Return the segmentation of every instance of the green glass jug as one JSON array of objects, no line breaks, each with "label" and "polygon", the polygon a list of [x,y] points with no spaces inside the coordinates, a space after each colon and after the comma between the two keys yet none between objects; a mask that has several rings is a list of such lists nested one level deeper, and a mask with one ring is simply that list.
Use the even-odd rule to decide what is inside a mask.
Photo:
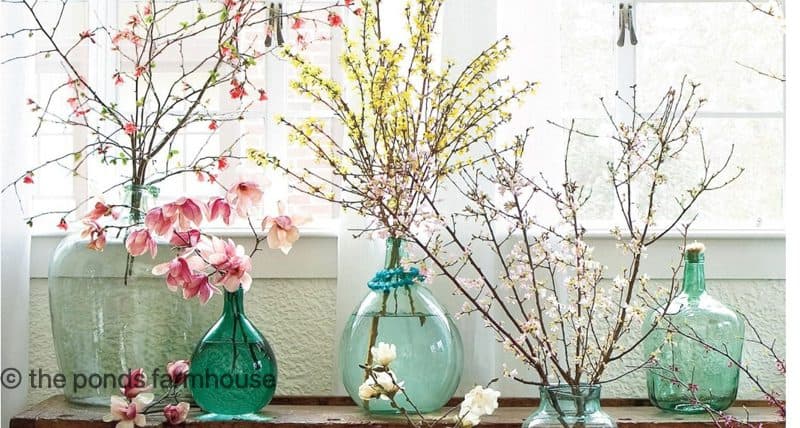
[{"label": "green glass jug", "polygon": [[188,382],[189,387],[197,404],[205,411],[213,414],[237,416],[252,414],[259,411],[271,401],[276,389],[277,367],[274,354],[269,344],[263,336],[245,316],[243,305],[243,291],[241,287],[237,292],[224,292],[224,306],[222,315],[206,334],[197,346],[192,356]]},{"label": "green glass jug", "polygon": [[[744,323],[738,314],[706,293],[704,266],[704,247],[700,244],[693,244],[686,250],[682,292],[668,306],[663,319],[658,316],[664,311],[654,311],[646,318],[643,328],[647,331],[657,322],[656,328],[644,342],[645,358],[651,359],[647,377],[648,394],[653,405],[665,410],[683,413],[701,413],[706,411],[706,406],[718,411],[725,410],[733,404],[737,395],[739,380],[739,370],[735,362],[740,363],[744,338]],[[728,356],[716,351],[724,351]]]}]

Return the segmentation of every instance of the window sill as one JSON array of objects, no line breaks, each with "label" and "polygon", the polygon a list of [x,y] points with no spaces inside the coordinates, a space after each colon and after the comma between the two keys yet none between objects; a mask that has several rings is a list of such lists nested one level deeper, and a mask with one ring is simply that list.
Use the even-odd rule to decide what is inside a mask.
[{"label": "window sill", "polygon": [[[296,242],[289,254],[285,255],[280,251],[267,249],[256,254],[253,260],[253,277],[257,279],[282,278],[302,279],[303,278],[316,279],[337,278],[337,234],[333,228],[308,228],[301,230],[301,239]],[[55,249],[59,243],[68,233],[63,232],[53,233],[39,233],[32,236],[31,245],[30,278],[47,278],[49,262]],[[247,249],[253,247],[254,243],[252,233],[245,229],[222,229],[208,231],[223,238],[232,238]],[[266,241],[261,246],[266,249]]]},{"label": "window sill", "polygon": [[[300,404],[276,404],[268,406],[263,412],[264,420],[254,421],[234,420],[198,421],[192,420],[201,414],[193,411],[186,422],[186,426],[201,426],[206,428],[255,427],[289,427],[296,426],[325,427],[330,426],[399,428],[409,426],[402,416],[382,416],[370,415],[353,405],[319,405],[313,400],[305,400],[301,397],[276,397],[275,402],[288,403],[294,400]],[[12,419],[9,428],[30,428],[45,427],[58,428],[91,427],[106,428],[110,425],[101,420],[108,411],[106,407],[81,407],[68,404],[63,396],[56,396],[42,402]],[[638,427],[685,428],[715,425],[707,415],[679,415],[667,413],[649,406],[610,406],[604,403],[604,411],[616,418],[619,427]],[[534,400],[525,400],[531,403],[522,407],[507,407],[501,398],[501,405],[494,415],[482,418],[480,427],[509,428],[518,428],[521,421],[535,410]],[[728,413],[739,418],[749,417],[748,422],[755,424],[763,423],[763,428],[784,427],[785,423],[777,416],[773,407],[748,407],[748,413],[741,407],[729,409]],[[156,419],[160,424],[164,420],[159,416],[148,416],[150,426]]]},{"label": "window sill", "polygon": [[[702,240],[707,245],[709,255],[706,268],[706,277],[712,280],[741,279],[781,280],[785,278],[785,231],[777,229],[764,230],[733,230],[695,231],[690,234],[690,240]],[[254,259],[254,278],[337,278],[338,239],[337,228],[332,224],[325,227],[302,229],[300,239],[289,254],[285,256],[279,251],[260,251]],[[667,279],[672,277],[670,266],[676,262],[682,238],[679,233],[670,233],[648,250],[648,256],[644,263],[643,269],[652,279]],[[31,245],[31,278],[46,278],[49,260],[54,249],[67,233],[61,231],[51,233],[41,232],[33,234]],[[613,277],[621,266],[625,266],[626,259],[615,247],[615,240],[608,231],[593,230],[587,233],[588,242],[595,248],[594,254],[597,259],[609,267],[608,275]],[[252,235],[247,229],[221,229],[209,231],[219,236],[233,238],[248,249],[253,245]]]}]

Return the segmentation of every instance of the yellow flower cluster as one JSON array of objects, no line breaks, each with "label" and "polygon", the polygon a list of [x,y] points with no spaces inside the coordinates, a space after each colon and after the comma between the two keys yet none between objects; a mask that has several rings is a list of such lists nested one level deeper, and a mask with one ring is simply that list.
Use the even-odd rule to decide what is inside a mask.
[{"label": "yellow flower cluster", "polygon": [[[312,179],[307,171],[285,171],[296,178],[307,192],[371,216],[388,229],[400,230],[409,225],[391,224],[398,211],[411,211],[434,190],[443,178],[479,160],[470,157],[474,145],[490,143],[498,127],[510,120],[510,108],[533,90],[535,84],[527,83],[520,88],[511,88],[508,79],[493,77],[499,66],[508,56],[511,48],[506,37],[488,47],[458,72],[451,61],[438,70],[433,67],[432,55],[436,23],[444,0],[407,1],[404,11],[408,35],[406,40],[395,42],[386,37],[381,28],[380,2],[365,0],[360,25],[343,29],[344,49],[339,59],[346,82],[346,88],[288,47],[281,52],[297,71],[297,78],[289,84],[293,90],[330,110],[343,129],[345,138],[335,138],[319,119],[312,118],[301,121],[278,120],[290,128],[289,141],[307,146],[322,164],[329,165],[339,180]],[[346,192],[347,198],[336,197]]]}]

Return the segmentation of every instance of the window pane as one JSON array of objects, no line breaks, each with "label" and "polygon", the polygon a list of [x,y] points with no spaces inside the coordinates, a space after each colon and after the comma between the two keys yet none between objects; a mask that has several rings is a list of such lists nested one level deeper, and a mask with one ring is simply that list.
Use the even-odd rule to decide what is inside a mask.
[{"label": "window pane", "polygon": [[[593,138],[574,133],[570,142],[569,157],[570,178],[586,188],[586,192],[591,192],[591,197],[582,210],[581,221],[590,229],[608,230],[611,221],[617,216],[619,211],[607,167],[607,163],[613,160],[615,142],[609,138]],[[593,135],[603,136],[610,135],[611,128],[607,119],[595,119],[591,120],[575,120],[575,130]],[[557,181],[553,180],[552,183],[562,183],[563,180]]]},{"label": "window pane", "polygon": [[715,2],[700,2],[641,3],[637,6],[639,43],[637,47],[637,78],[640,91],[650,102],[685,75],[701,85],[701,94],[708,98],[707,110],[732,112],[783,111],[783,86],[776,81],[760,75],[741,66],[737,62],[768,72],[783,74],[783,32],[775,20],[754,11],[746,2]]},{"label": "window pane", "polygon": [[[730,177],[740,167],[744,168],[742,175],[730,185],[722,190],[705,193],[690,211],[687,219],[698,213],[694,227],[706,229],[755,228],[781,228],[783,219],[782,212],[784,164],[783,153],[783,123],[781,119],[703,119],[696,122],[702,129],[703,140],[712,163],[712,172],[720,167],[727,157],[733,144],[734,150],[729,169],[722,177]],[[656,218],[657,222],[675,215],[678,209],[672,198],[687,195],[686,191],[699,183],[703,176],[702,158],[696,141],[684,151],[680,159],[680,168],[665,171],[668,181],[661,191],[661,200],[665,202]]]},{"label": "window pane", "polygon": [[613,30],[617,28],[613,7],[606,1],[573,1],[565,1],[561,6],[561,59],[560,72],[564,97],[563,111],[564,117],[591,118],[599,118],[604,116],[598,98],[607,97],[615,92],[617,77],[617,69]]}]

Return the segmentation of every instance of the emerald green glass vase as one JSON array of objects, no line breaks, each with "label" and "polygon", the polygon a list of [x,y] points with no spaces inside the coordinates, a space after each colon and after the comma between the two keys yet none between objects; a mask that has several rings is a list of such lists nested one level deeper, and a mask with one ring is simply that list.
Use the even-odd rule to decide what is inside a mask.
[{"label": "emerald green glass vase", "polygon": [[[370,290],[350,317],[344,329],[340,343],[340,366],[345,388],[355,403],[372,413],[397,413],[398,409],[392,407],[390,401],[381,399],[362,400],[359,396],[359,388],[368,378],[367,372],[360,366],[372,364],[371,348],[382,342],[396,345],[396,358],[390,365],[391,370],[402,384],[405,392],[419,411],[426,412],[438,410],[452,397],[459,383],[463,365],[463,351],[461,337],[451,318],[426,287],[420,284],[418,271],[414,268],[407,269],[400,265],[404,255],[404,241],[397,239],[388,239],[385,269],[379,272],[369,284]],[[413,413],[413,408],[402,392],[394,396],[399,406]]]},{"label": "emerald green glass vase", "polygon": [[[740,362],[744,338],[744,323],[736,313],[706,293],[705,283],[703,246],[701,246],[686,252],[682,291],[670,304],[665,311],[653,311],[646,319],[644,325],[645,332],[655,325],[656,327],[644,343],[645,358],[651,359],[647,374],[648,395],[653,405],[665,410],[683,413],[701,413],[706,411],[706,406],[720,411],[732,406],[737,394],[739,381],[739,369],[731,360]],[[713,350],[709,347],[726,352],[728,356]],[[664,318],[658,316],[665,312]]]},{"label": "emerald green glass vase", "polygon": [[541,386],[539,390],[540,400],[539,408],[523,421],[522,428],[529,428],[539,427],[568,428],[576,427],[586,428],[616,428],[617,424],[614,419],[603,411],[600,404],[601,387],[597,385],[581,385],[577,386],[563,385],[552,385],[548,386]]},{"label": "emerald green glass vase", "polygon": [[224,306],[222,316],[208,331],[197,346],[192,356],[189,375],[187,382],[196,403],[206,412],[219,415],[240,416],[258,412],[271,401],[276,389],[277,369],[275,357],[270,345],[244,314],[243,299],[243,291],[241,287],[237,292],[224,292]]}]

